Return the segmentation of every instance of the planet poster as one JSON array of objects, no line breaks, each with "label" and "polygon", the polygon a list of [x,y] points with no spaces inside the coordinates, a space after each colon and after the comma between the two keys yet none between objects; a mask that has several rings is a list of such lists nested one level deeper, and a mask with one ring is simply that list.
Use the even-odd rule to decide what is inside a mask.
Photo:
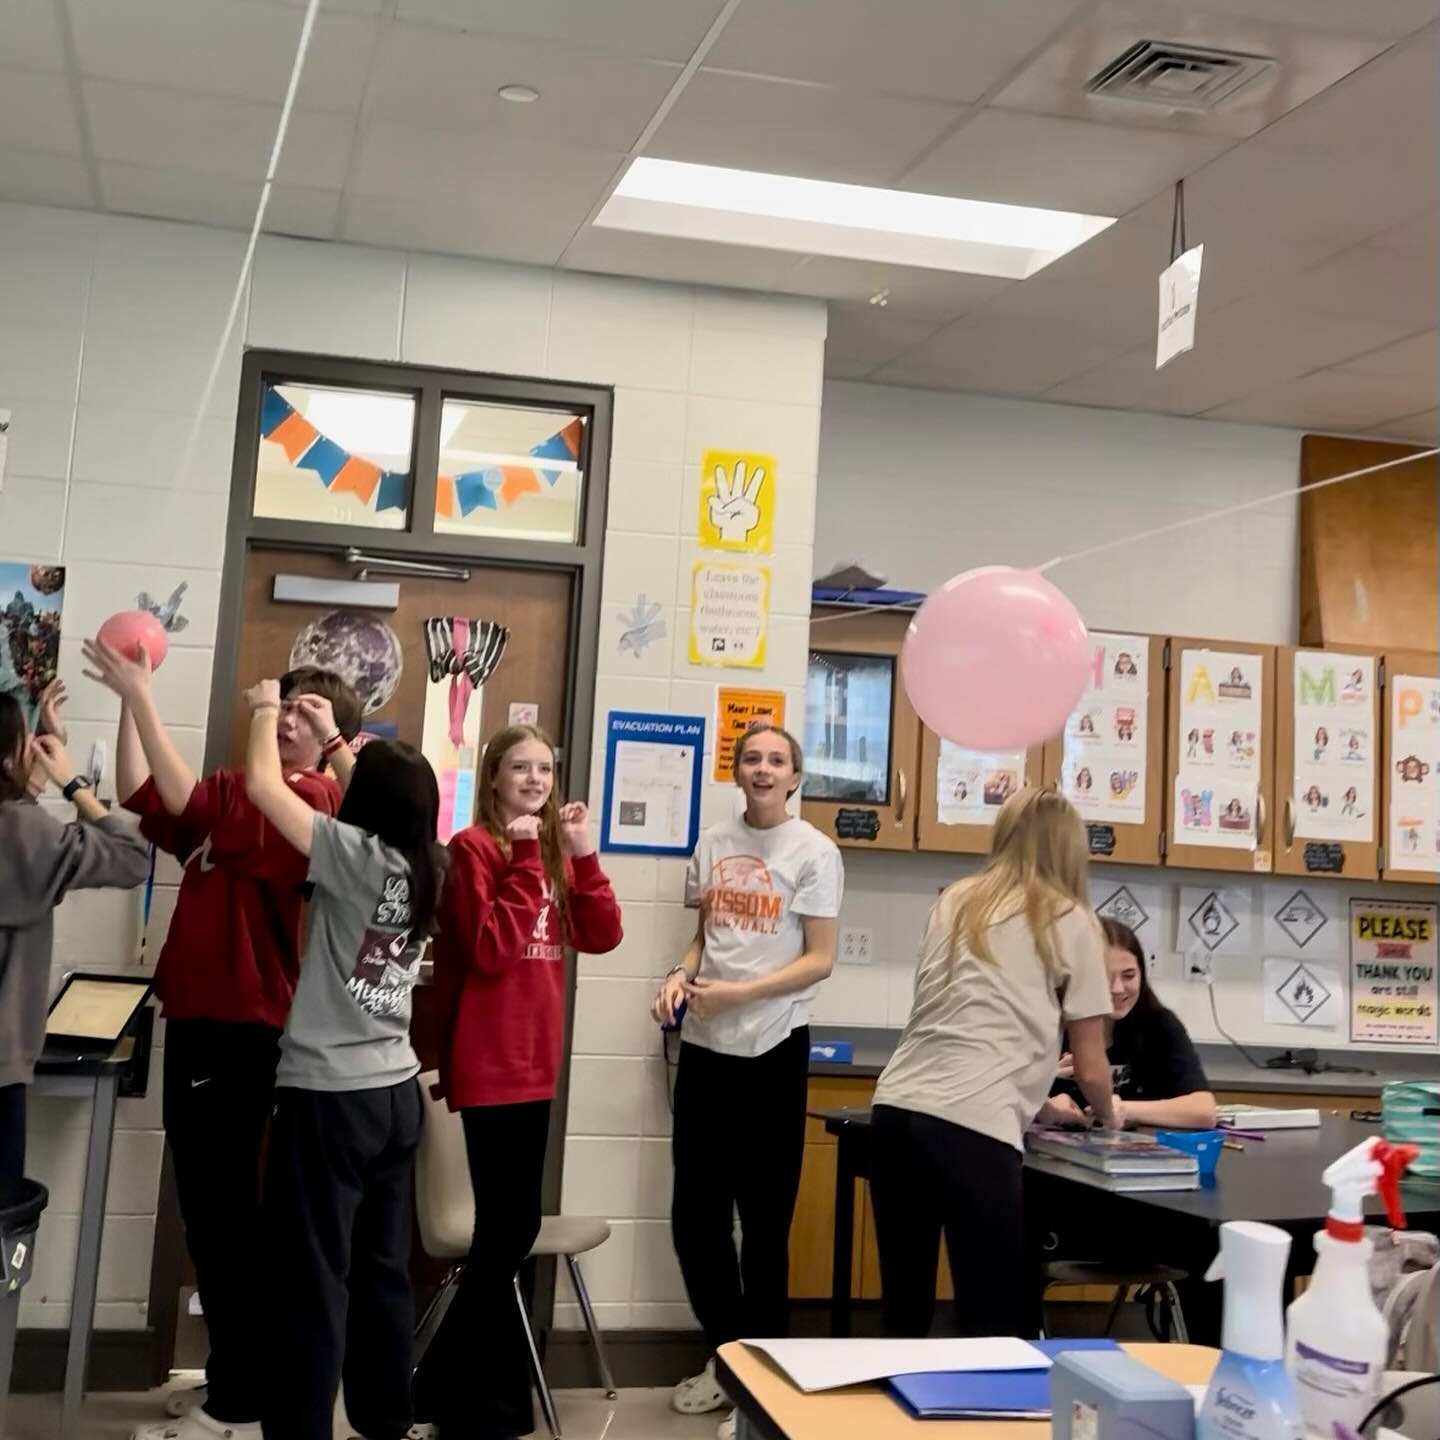
[{"label": "planet poster", "polygon": [[58,664],[65,576],[64,567],[17,562],[0,562],[0,692],[17,695],[29,727],[34,730],[41,692],[55,679]]},{"label": "planet poster", "polygon": [[338,610],[329,612],[306,625],[298,634],[289,655],[289,667],[314,666],[337,673],[356,690],[366,717],[383,708],[394,695],[403,674],[403,649],[394,631],[377,617],[358,611]]}]

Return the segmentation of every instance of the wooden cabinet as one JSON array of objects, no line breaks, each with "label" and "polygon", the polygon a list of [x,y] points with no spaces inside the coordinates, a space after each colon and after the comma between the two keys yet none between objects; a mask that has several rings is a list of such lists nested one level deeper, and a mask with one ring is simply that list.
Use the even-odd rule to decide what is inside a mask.
[{"label": "wooden cabinet", "polygon": [[1274,788],[1275,647],[1217,640],[1171,639],[1168,692],[1169,709],[1165,807],[1168,844],[1165,864],[1177,868],[1269,873],[1273,870],[1271,817]]},{"label": "wooden cabinet", "polygon": [[978,854],[989,853],[994,819],[1001,804],[1011,794],[1028,785],[1046,784],[1044,746],[1011,755],[986,755],[961,749],[940,738],[922,724],[919,773],[918,816],[918,849],[926,851]]},{"label": "wooden cabinet", "polygon": [[1440,725],[1440,656],[1423,652],[1390,652],[1384,656],[1385,689],[1381,761],[1382,871],[1387,881],[1433,886],[1440,882],[1440,864],[1435,861],[1440,848]]},{"label": "wooden cabinet", "polygon": [[[1292,875],[1327,874],[1353,879],[1377,879],[1381,834],[1379,778],[1380,732],[1380,667],[1373,653],[1282,647],[1277,654],[1274,715],[1277,825],[1274,846],[1275,873]],[[1355,833],[1368,828],[1368,840]]]},{"label": "wooden cabinet", "polygon": [[842,846],[911,851],[915,844],[915,818],[920,724],[900,681],[899,656],[910,614],[818,609],[812,621],[803,742],[807,761],[802,790],[802,816]]}]

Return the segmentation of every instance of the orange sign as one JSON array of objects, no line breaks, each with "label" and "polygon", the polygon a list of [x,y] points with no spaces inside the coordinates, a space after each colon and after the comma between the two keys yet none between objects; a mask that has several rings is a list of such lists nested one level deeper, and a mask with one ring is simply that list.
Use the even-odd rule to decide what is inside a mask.
[{"label": "orange sign", "polygon": [[752,724],[764,719],[781,726],[785,724],[785,696],[783,691],[760,690],[719,686],[717,690],[717,711],[713,779],[715,783],[732,784],[735,746]]}]

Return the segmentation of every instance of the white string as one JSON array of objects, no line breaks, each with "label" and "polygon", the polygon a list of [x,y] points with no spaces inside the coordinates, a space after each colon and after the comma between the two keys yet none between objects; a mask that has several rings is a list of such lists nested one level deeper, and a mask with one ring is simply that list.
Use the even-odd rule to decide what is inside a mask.
[{"label": "white string", "polygon": [[[1210,511],[1189,518],[1114,539],[1051,559],[1036,568],[1036,573],[1044,573],[1061,565],[1210,522],[1217,519],[1259,508],[1287,499],[1311,493],[1399,466],[1415,463],[1440,456],[1440,448],[1432,448],[1366,467],[1308,485],[1294,487],[1248,501]],[[833,614],[812,618],[812,625],[900,608],[894,605],[878,605],[848,608]]]},{"label": "white string", "polygon": [[207,412],[239,313],[271,193],[307,53],[320,0],[309,0],[300,32],[296,53],[262,189],[226,321],[208,373],[198,408],[182,453],[177,475],[177,483],[182,483],[192,464],[200,430]]}]

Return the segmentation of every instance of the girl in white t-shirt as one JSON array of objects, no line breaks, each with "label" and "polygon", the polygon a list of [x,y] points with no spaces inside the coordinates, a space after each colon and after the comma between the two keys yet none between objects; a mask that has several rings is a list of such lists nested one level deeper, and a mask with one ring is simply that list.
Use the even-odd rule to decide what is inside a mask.
[{"label": "girl in white t-shirt", "polygon": [[[832,971],[844,872],[837,846],[811,825],[788,814],[786,803],[799,787],[804,758],[796,739],[776,725],[752,726],[735,750],[734,776],[746,800],[744,815],[703,832],[687,876],[687,903],[700,908],[699,926],[683,960],[669,973],[651,1009],[656,1022],[669,1026],[684,1013],[674,1102],[672,1231],[687,1294],[712,1350],[743,1335],[775,1338],[785,1333],[788,1304],[788,1240],[803,1159],[809,1054],[809,1007],[816,988]],[[713,1357],[703,1373],[679,1384],[671,1403],[684,1414],[723,1409],[729,1402],[715,1381]],[[737,1257],[733,1218],[738,1208],[743,1241]],[[733,1415],[720,1426],[721,1439],[734,1433]]]},{"label": "girl in white t-shirt", "polygon": [[896,1050],[877,1083],[873,1107],[871,1197],[876,1221],[886,1334],[923,1338],[933,1318],[940,1233],[944,1231],[955,1284],[955,1333],[962,1336],[1019,1335],[1026,1322],[1022,1189],[1023,1132],[1044,1106],[1055,1073],[1062,1023],[1068,1027],[1076,1081],[1101,1124],[1115,1126],[1122,1118],[1112,1094],[1104,1031],[1111,1008],[1102,934],[1087,899],[1087,840],[1082,820],[1068,801],[1054,791],[1026,789],[1009,798],[996,818],[990,858],[979,874],[948,887],[931,912],[917,967],[912,1011]]}]

